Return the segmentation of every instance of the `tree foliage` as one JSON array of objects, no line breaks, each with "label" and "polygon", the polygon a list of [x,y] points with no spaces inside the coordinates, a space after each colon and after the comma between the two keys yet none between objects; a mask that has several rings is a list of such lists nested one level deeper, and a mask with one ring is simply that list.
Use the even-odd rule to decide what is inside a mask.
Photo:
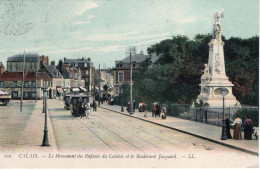
[{"label": "tree foliage", "polygon": [[[150,46],[147,50],[149,55],[155,54],[159,56],[159,58],[151,68],[151,59],[147,59],[140,64],[139,70],[135,71],[133,75],[133,98],[138,102],[143,100],[149,104],[156,101],[163,103],[186,103],[190,104],[200,94],[200,80],[202,73],[203,75],[204,64],[208,63],[209,48],[208,44],[212,38],[210,34],[198,34],[192,40],[185,36],[173,36],[172,39],[167,39]],[[242,104],[258,105],[259,99],[258,78],[259,74],[258,69],[259,57],[259,37],[256,36],[248,39],[244,39],[232,37],[229,39],[222,38],[225,44],[224,49],[226,73],[230,81],[235,85],[233,88],[233,93]],[[129,89],[129,86],[124,86],[125,90]],[[126,93],[126,97],[129,99],[129,93]]]}]

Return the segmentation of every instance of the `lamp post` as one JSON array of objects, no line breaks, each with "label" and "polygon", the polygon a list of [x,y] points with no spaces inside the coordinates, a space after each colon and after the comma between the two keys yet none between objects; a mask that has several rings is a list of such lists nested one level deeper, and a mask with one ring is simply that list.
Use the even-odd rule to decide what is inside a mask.
[{"label": "lamp post", "polygon": [[98,106],[100,106],[100,93],[101,95],[100,88],[100,84],[101,78],[100,67],[100,63],[99,65],[99,91],[98,102]]},{"label": "lamp post", "polygon": [[123,87],[121,90],[122,99],[121,112],[124,112],[123,105]]},{"label": "lamp post", "polygon": [[222,121],[223,119],[222,129],[221,140],[227,140],[226,130],[225,117],[225,112],[224,108],[225,108],[224,104],[225,90],[226,90],[225,87],[221,87],[221,91],[223,100],[223,117]]},{"label": "lamp post", "polygon": [[43,94],[45,102],[44,106],[45,108],[44,107],[45,118],[44,133],[43,139],[42,146],[50,146],[49,144],[48,135],[47,120],[47,90],[45,87],[43,90]]}]

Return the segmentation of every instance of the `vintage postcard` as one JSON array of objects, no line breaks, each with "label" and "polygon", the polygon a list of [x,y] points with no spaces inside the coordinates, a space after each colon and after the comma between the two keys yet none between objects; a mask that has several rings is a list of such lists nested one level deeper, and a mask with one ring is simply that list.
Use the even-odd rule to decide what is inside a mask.
[{"label": "vintage postcard", "polygon": [[122,0],[0,0],[0,168],[225,168],[259,168],[259,0],[251,0]]}]

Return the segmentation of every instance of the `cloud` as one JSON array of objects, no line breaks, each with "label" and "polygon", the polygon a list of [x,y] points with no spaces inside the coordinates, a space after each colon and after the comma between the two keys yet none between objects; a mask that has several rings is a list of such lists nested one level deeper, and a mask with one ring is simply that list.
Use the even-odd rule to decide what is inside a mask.
[{"label": "cloud", "polygon": [[92,22],[88,21],[79,21],[72,23],[76,25],[85,24],[90,24]]},{"label": "cloud", "polygon": [[80,16],[82,16],[87,10],[98,7],[98,4],[94,2],[88,1],[87,1],[82,4],[78,3],[80,4],[77,4],[77,10],[75,10],[75,13]]},{"label": "cloud", "polygon": [[93,15],[88,15],[87,18],[90,19],[95,18],[95,16]]},{"label": "cloud", "polygon": [[97,34],[88,36],[83,40],[96,41],[120,41],[137,40],[150,39],[165,36],[170,35],[169,31],[168,33],[153,34],[141,35],[137,35],[141,33],[135,32],[130,32],[128,33],[121,33],[103,34]]}]

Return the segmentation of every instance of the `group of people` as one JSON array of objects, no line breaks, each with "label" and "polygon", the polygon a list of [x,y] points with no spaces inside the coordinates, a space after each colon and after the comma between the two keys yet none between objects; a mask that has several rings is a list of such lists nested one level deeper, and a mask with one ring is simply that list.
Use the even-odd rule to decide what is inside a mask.
[{"label": "group of people", "polygon": [[80,116],[80,118],[84,118],[85,116],[87,119],[90,113],[90,103],[88,102],[83,102],[81,99],[78,103],[78,109]]},{"label": "group of people", "polygon": [[230,131],[230,125],[235,127],[234,128],[233,139],[239,140],[243,139],[242,138],[241,130],[243,126],[244,130],[244,139],[248,140],[252,140],[252,135],[254,135],[258,140],[259,132],[258,126],[253,127],[253,125],[252,120],[248,117],[250,116],[246,115],[246,119],[243,123],[239,115],[236,115],[236,118],[232,124],[228,117],[227,114],[225,120],[226,126],[226,131],[227,137],[228,139],[232,139],[232,137]]},{"label": "group of people", "polygon": [[152,117],[157,117],[158,116],[163,118],[161,119],[166,119],[166,105],[163,104],[161,108],[160,104],[158,102],[154,102],[156,103],[153,103],[152,110]]},{"label": "group of people", "polygon": [[[78,104],[78,110],[80,115],[80,119],[83,118],[84,120],[84,117],[88,118],[88,115],[89,117],[91,107],[90,102],[82,102],[82,100],[80,100]],[[93,112],[96,112],[97,110],[97,104],[94,100],[92,105],[93,109]]]},{"label": "group of people", "polygon": [[[162,105],[162,108],[158,102],[154,102],[156,103],[153,103],[152,110],[152,117],[162,117],[162,119],[166,119],[166,105]],[[145,112],[144,117],[147,117],[147,104],[143,101],[144,102],[140,102],[138,108],[139,112]],[[135,112],[136,106],[136,104],[134,100],[133,99],[133,104],[132,102],[133,108],[133,112]],[[127,107],[127,111],[130,112],[130,102],[128,101]]]}]

